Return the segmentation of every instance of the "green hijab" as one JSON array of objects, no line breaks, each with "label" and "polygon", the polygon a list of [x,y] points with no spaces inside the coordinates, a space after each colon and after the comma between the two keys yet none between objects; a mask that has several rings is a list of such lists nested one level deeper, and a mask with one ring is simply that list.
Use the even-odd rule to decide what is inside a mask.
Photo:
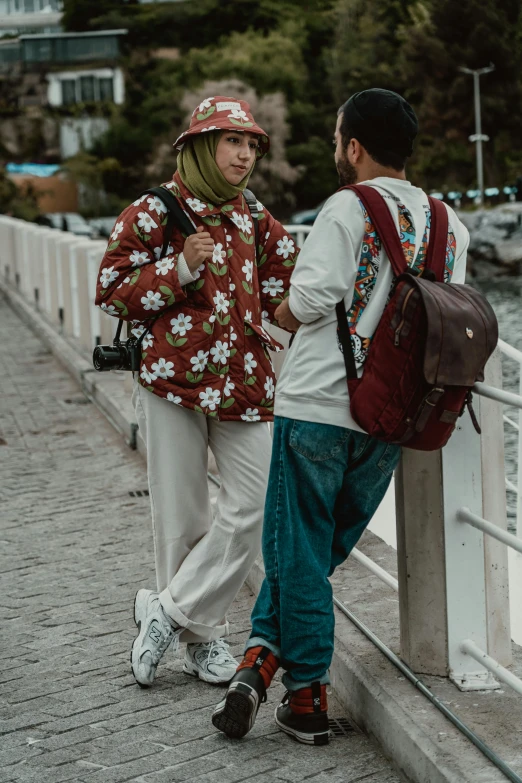
[{"label": "green hijab", "polygon": [[177,162],[178,171],[182,181],[195,197],[203,201],[215,205],[232,200],[242,193],[246,187],[253,168],[248,173],[237,186],[229,183],[225,178],[216,164],[215,157],[217,147],[223,131],[208,131],[188,138],[178,155]]}]

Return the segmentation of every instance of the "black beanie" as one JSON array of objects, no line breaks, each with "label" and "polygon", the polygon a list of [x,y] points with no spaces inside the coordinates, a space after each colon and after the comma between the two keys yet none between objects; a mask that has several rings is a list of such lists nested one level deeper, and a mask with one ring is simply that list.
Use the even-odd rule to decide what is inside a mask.
[{"label": "black beanie", "polygon": [[410,104],[398,94],[389,90],[374,88],[354,94],[344,105],[341,110],[344,116],[344,125],[349,128],[353,135],[363,146],[393,152],[408,157],[413,153],[413,142],[418,132],[418,122],[414,111]]}]

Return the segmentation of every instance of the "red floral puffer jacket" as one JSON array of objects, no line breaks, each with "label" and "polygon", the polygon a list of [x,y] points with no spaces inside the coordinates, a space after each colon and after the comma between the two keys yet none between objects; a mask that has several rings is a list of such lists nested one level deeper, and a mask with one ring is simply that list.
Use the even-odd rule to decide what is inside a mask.
[{"label": "red floral puffer jacket", "polygon": [[149,195],[140,198],[123,212],[116,223],[100,268],[96,302],[105,312],[133,323],[133,335],[139,336],[147,329],[142,344],[142,361],[139,381],[148,390],[174,403],[223,420],[270,421],[273,417],[275,379],[268,349],[277,350],[281,348],[262,327],[262,318],[275,324],[274,311],[288,293],[290,277],[299,251],[283,226],[260,205],[259,235],[260,241],[256,260],[253,220],[243,195],[217,208],[202,202],[188,192],[177,174],[166,186],[176,195],[196,226],[205,225],[215,242],[214,256],[199,268],[196,281],[181,287],[177,272],[177,260],[185,242],[181,233],[175,228],[167,255],[160,258],[167,211],[161,200]]}]

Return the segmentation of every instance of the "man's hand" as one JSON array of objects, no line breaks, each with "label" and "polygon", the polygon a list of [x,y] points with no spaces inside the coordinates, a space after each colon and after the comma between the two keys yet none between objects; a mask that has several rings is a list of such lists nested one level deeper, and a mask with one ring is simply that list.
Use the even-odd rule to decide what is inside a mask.
[{"label": "man's hand", "polygon": [[288,296],[278,307],[275,312],[275,317],[280,327],[288,331],[296,332],[302,324],[295,318],[290,309],[289,300]]},{"label": "man's hand", "polygon": [[188,267],[191,273],[195,272],[203,262],[212,256],[214,249],[214,242],[209,232],[208,233],[202,225],[196,229],[197,233],[189,236],[184,243],[183,254]]}]

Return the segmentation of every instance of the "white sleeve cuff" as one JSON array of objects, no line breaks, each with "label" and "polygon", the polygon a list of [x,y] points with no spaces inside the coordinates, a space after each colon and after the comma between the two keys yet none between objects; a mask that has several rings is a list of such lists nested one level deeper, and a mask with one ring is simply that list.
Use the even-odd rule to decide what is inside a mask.
[{"label": "white sleeve cuff", "polygon": [[194,281],[198,278],[192,274],[190,270],[184,257],[183,253],[179,253],[178,260],[177,269],[179,281],[181,286],[184,286]]}]

